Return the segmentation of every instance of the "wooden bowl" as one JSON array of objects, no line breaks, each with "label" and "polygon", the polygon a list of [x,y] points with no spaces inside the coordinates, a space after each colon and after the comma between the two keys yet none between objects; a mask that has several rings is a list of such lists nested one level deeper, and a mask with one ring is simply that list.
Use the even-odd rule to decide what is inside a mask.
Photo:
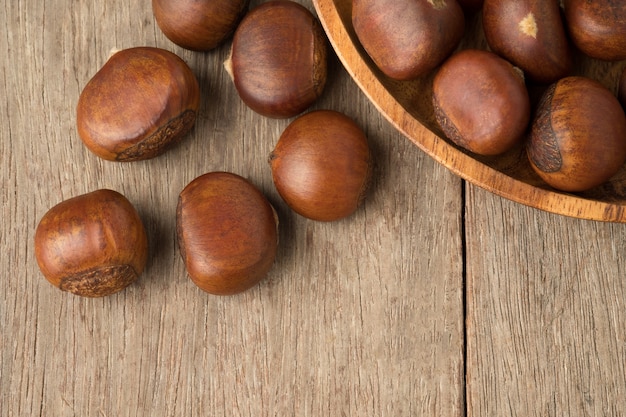
[{"label": "wooden bowl", "polygon": [[[365,94],[394,127],[430,156],[464,179],[491,192],[516,202],[557,214],[584,219],[626,223],[626,168],[624,168],[608,182],[592,190],[575,194],[558,191],[545,184],[532,170],[522,145],[503,155],[495,157],[484,157],[472,154],[456,146],[443,135],[435,120],[431,103],[433,74],[409,82],[392,80],[380,72],[360,44],[351,23],[351,0],[313,0],[318,16],[335,51],[346,69]],[[621,73],[626,65],[626,61],[611,63],[594,60],[577,53],[575,60],[575,73],[596,79],[616,94]],[[458,49],[473,48],[488,49],[483,33],[480,13],[467,16],[465,37]],[[544,87],[530,88],[531,100],[536,103]]]}]

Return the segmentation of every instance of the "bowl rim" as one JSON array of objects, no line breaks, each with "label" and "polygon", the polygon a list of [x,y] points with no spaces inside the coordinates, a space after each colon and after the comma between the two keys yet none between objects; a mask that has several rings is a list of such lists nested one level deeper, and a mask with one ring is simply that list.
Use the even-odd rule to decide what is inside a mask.
[{"label": "bowl rim", "polygon": [[492,193],[518,203],[547,212],[574,218],[607,222],[626,223],[626,204],[607,202],[585,198],[549,189],[544,189],[511,177],[487,165],[460,151],[438,136],[408,113],[395,97],[388,91],[364,59],[349,33],[336,6],[335,0],[312,0],[315,10],[333,49],[346,70],[368,99],[393,127],[433,159],[463,179]]}]

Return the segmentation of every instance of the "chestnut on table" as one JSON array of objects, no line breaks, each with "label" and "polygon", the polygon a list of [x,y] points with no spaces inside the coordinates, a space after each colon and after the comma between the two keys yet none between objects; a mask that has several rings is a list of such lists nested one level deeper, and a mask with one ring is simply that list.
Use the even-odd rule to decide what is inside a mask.
[{"label": "chestnut on table", "polygon": [[186,0],[152,0],[152,9],[156,22],[165,35],[174,43],[186,49],[197,51],[208,51],[216,48],[227,41],[249,8],[249,0],[214,0],[208,1]]},{"label": "chestnut on table", "polygon": [[249,289],[265,277],[272,266],[277,252],[279,220],[275,211],[265,196],[251,183],[238,175],[225,172],[211,172],[198,177],[188,184],[180,194],[177,209],[176,229],[180,252],[191,280],[204,291],[218,295],[229,295],[238,293]]},{"label": "chestnut on table", "polygon": [[61,290],[88,297],[103,297],[119,292],[138,279],[145,267],[148,256],[148,243],[144,226],[136,210],[127,198],[113,190],[102,189],[72,198],[55,205],[39,220],[34,239],[35,255],[41,271],[46,279]]},{"label": "chestnut on table", "polygon": [[186,63],[175,54],[164,49],[151,47],[135,47],[115,52],[83,88],[78,101],[76,116],[78,133],[84,144],[95,154],[103,159],[117,161],[135,161],[153,158],[160,155],[183,139],[194,126],[200,103],[200,88],[195,75]]},{"label": "chestnut on table", "polygon": [[354,213],[364,200],[371,180],[373,160],[365,134],[359,126],[347,116],[336,111],[326,110],[317,110],[299,117],[284,130],[269,157],[273,180],[278,192],[290,207],[298,213],[310,219],[321,221],[335,221],[346,217]]},{"label": "chestnut on table", "polygon": [[263,3],[249,12],[237,28],[232,41],[231,54],[225,65],[232,78],[241,99],[254,111],[267,117],[276,118],[287,118],[296,116],[311,106],[323,93],[327,77],[327,43],[325,34],[318,20],[311,12],[301,5],[292,1],[274,0]]}]

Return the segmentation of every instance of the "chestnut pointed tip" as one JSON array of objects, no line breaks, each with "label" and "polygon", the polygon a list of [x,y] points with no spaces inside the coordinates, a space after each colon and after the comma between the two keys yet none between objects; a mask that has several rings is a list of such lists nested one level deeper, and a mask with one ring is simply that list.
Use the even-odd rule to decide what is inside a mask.
[{"label": "chestnut pointed tip", "polygon": [[227,58],[224,62],[223,65],[225,70],[232,82],[234,82],[233,64],[232,59],[233,51],[231,46],[231,48],[229,54]]},{"label": "chestnut pointed tip", "polygon": [[107,57],[107,61],[113,57],[116,54],[122,50],[116,47],[112,47],[109,52]]}]

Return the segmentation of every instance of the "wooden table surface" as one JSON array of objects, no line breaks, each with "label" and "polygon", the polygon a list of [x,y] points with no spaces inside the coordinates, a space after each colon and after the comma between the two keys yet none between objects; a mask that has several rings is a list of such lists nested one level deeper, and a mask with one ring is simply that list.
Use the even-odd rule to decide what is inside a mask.
[{"label": "wooden table surface", "polygon": [[[267,157],[289,120],[266,119],[243,105],[223,67],[231,42],[209,53],[188,52],[167,41],[154,22],[149,1],[102,1],[24,0],[4,2],[0,9],[0,148],[2,250],[0,256],[0,416],[605,416],[626,416],[626,225],[597,223],[552,215],[505,200],[466,183],[429,158],[391,127],[362,94],[334,55],[330,55],[328,88],[313,108],[343,111],[364,128],[375,155],[374,182],[364,205],[352,217],[333,223],[319,223],[297,216],[282,202],[272,183]],[[118,164],[98,159],[81,144],[75,129],[75,108],[81,89],[106,60],[110,50],[141,45],[158,46],[179,54],[195,71],[202,88],[202,106],[195,130],[178,146],[154,160]],[[249,291],[233,297],[215,297],[201,291],[187,278],[175,238],[175,209],[179,191],[196,176],[215,170],[232,171],[252,180],[274,204],[281,220],[279,254],[267,279]],[[33,232],[42,215],[61,200],[102,187],[123,192],[138,209],[148,231],[151,257],[141,280],[118,294],[90,300],[61,292],[49,284],[39,272],[33,253]],[[310,0],[300,2],[314,12]]]}]

